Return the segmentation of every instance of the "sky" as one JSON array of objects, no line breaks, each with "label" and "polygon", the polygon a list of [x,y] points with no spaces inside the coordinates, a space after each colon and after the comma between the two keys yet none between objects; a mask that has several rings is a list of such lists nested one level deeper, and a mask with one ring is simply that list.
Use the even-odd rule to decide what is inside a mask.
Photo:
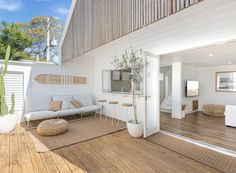
[{"label": "sky", "polygon": [[34,16],[53,16],[59,18],[64,22],[65,22],[67,15],[71,2],[71,0],[0,0],[0,22],[2,21],[6,21],[11,23],[14,22],[21,22],[25,23],[30,21]]}]

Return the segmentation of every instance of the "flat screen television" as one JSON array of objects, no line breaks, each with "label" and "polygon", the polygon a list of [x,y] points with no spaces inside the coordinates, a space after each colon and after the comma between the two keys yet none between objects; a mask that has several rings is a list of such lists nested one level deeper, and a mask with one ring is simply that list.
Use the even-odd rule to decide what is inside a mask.
[{"label": "flat screen television", "polygon": [[199,96],[199,81],[193,80],[187,80],[186,83],[186,97],[194,97]]}]

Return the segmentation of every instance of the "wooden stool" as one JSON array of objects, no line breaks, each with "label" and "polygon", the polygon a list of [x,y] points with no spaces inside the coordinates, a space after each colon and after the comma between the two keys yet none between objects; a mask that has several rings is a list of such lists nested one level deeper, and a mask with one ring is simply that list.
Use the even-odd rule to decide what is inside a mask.
[{"label": "wooden stool", "polygon": [[101,104],[100,115],[100,119],[102,119],[102,115],[105,115],[104,109],[105,103],[108,101],[106,100],[98,100],[97,102]]},{"label": "wooden stool", "polygon": [[129,103],[123,103],[122,106],[126,108],[127,112],[126,110],[126,120],[128,123],[128,115],[129,111],[128,113],[130,107],[134,106],[133,105]]},{"label": "wooden stool", "polygon": [[[113,113],[115,113],[111,116],[112,120],[112,126],[113,124],[113,119],[116,118],[116,114],[117,114],[115,107],[115,106],[119,104],[119,102],[117,101],[110,101],[107,103],[113,106]],[[118,118],[117,121],[117,127],[119,123],[119,122]],[[107,116],[106,117],[107,119]]]}]

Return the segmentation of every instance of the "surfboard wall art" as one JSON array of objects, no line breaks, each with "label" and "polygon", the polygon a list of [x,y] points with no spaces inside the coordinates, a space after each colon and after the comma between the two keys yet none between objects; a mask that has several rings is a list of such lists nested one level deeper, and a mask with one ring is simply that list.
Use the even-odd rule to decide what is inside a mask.
[{"label": "surfboard wall art", "polygon": [[66,75],[50,74],[37,74],[39,75],[35,76],[35,79],[38,83],[43,84],[60,85],[80,85],[87,84],[87,78],[85,77],[78,76]]}]

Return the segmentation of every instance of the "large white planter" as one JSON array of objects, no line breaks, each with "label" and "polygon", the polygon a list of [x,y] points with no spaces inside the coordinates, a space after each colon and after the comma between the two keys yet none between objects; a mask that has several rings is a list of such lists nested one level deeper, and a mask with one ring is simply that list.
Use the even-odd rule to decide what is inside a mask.
[{"label": "large white planter", "polygon": [[16,114],[10,114],[6,115],[2,117],[0,117],[0,133],[8,133],[15,129],[18,119],[18,115]]},{"label": "large white planter", "polygon": [[138,122],[138,124],[135,124],[137,123],[133,120],[127,122],[127,126],[129,134],[133,137],[138,138],[143,136],[143,124],[142,122]]}]

